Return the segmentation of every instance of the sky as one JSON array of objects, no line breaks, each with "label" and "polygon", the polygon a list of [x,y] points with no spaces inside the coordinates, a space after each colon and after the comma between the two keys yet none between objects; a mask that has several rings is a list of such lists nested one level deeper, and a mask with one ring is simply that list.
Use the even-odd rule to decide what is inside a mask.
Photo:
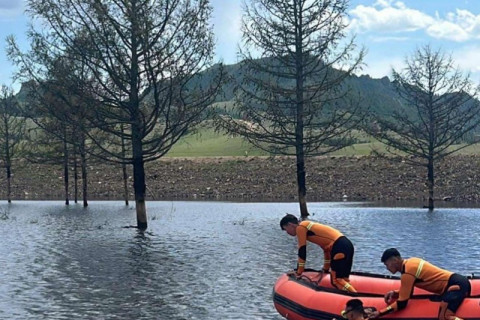
[{"label": "sky", "polygon": [[[391,75],[392,68],[401,69],[407,56],[411,56],[415,49],[428,45],[452,55],[455,62],[462,71],[469,73],[475,82],[480,83],[480,0],[351,0],[347,12],[349,21],[348,34],[355,37],[358,45],[366,48],[367,54],[364,60],[365,65],[359,74],[367,74],[374,78],[380,78]],[[212,20],[216,42],[216,59],[227,64],[239,63],[237,52],[241,39],[242,0],[210,0],[214,10]],[[18,84],[12,83],[12,76],[16,69],[5,56],[6,36],[13,35],[23,49],[28,47],[28,41],[25,35],[29,21],[25,8],[25,0],[0,0],[0,83],[18,88]]]}]

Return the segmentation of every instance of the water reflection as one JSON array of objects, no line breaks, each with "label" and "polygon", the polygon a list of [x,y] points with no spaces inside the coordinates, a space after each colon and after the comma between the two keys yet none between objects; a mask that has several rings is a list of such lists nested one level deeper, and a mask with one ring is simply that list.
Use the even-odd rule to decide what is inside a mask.
[{"label": "water reflection", "polygon": [[[21,319],[256,319],[281,319],[274,309],[271,299],[272,284],[281,273],[295,266],[296,242],[279,229],[279,219],[287,212],[298,212],[296,203],[150,202],[148,208],[150,220],[148,232],[123,227],[135,220],[135,210],[118,202],[94,202],[86,209],[79,206],[64,207],[61,202],[18,202],[11,205],[0,203],[0,212],[8,211],[8,218],[0,220],[0,257],[2,282],[0,286],[0,318]],[[441,209],[431,213],[426,210],[411,208],[391,208],[363,207],[331,203],[310,204],[313,219],[335,226],[349,236],[357,247],[353,270],[387,273],[379,260],[384,248],[395,246],[406,256],[414,255],[423,257],[434,263],[457,272],[468,274],[479,271],[480,246],[478,239],[480,227],[476,222],[479,209]],[[308,246],[308,267],[322,266],[322,252],[316,246]]]}]

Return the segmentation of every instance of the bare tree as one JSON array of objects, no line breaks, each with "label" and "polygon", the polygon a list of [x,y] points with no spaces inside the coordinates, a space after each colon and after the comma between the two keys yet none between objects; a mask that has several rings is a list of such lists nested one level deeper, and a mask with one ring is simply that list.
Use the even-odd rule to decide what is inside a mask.
[{"label": "bare tree", "polygon": [[[102,104],[96,108],[95,116],[89,119],[96,127],[108,133],[111,138],[107,145],[87,130],[88,138],[100,147],[102,152],[95,155],[104,159],[133,165],[134,187],[138,228],[147,229],[145,198],[146,186],[144,163],[162,157],[190,128],[205,117],[207,108],[214,99],[221,82],[221,67],[210,84],[205,84],[201,72],[211,65],[213,54],[213,40],[209,19],[211,11],[208,0],[175,0],[167,1],[133,0],[122,1],[108,0],[47,0],[43,1],[29,0],[29,13],[45,23],[46,28],[42,34],[31,28],[30,35],[36,50],[37,62],[42,63],[46,57],[64,56],[67,51],[75,58],[80,59],[94,76],[94,81],[88,82],[93,98]],[[15,44],[10,42],[10,55],[13,60],[20,61],[22,56]],[[122,139],[129,141],[130,145],[126,150],[121,150]]]},{"label": "bare tree", "polygon": [[[30,81],[22,85],[21,95],[23,100],[20,106],[21,114],[32,121],[39,128],[31,128],[29,138],[29,150],[25,155],[28,160],[33,163],[44,162],[63,165],[64,177],[65,204],[69,206],[69,167],[73,164],[74,174],[74,198],[76,204],[78,197],[78,164],[76,160],[80,160],[83,182],[83,205],[88,207],[87,194],[87,151],[86,136],[84,132],[85,116],[88,111],[84,104],[79,103],[84,99],[79,99],[80,95],[73,89],[78,87],[77,83],[74,88],[63,77],[57,78],[53,73],[48,80],[42,82]],[[52,70],[59,75],[67,71],[60,67],[59,59]],[[37,130],[32,129],[41,129],[43,134]],[[61,159],[56,157],[61,155]],[[73,70],[68,68],[69,72]]]},{"label": "bare tree", "polygon": [[241,71],[242,82],[237,84],[234,112],[238,118],[224,115],[220,119],[220,125],[229,131],[243,136],[254,145],[273,154],[291,155],[296,156],[298,193],[301,216],[307,217],[305,157],[326,154],[342,148],[350,144],[349,132],[357,123],[358,107],[344,82],[360,65],[364,54],[363,50],[357,51],[352,39],[341,44],[345,36],[347,0],[251,0],[245,2],[245,10],[243,20],[243,48],[239,49],[243,60]]},{"label": "bare tree", "polygon": [[427,45],[416,50],[411,56],[406,58],[404,69],[398,72],[393,69],[393,76],[399,93],[405,104],[405,108],[397,111],[389,117],[383,116],[375,116],[375,125],[367,128],[374,137],[388,146],[387,151],[392,154],[401,155],[410,155],[406,159],[410,164],[425,167],[427,171],[428,199],[428,206],[429,210],[434,210],[434,192],[435,178],[434,171],[437,161],[473,143],[473,139],[469,141],[462,139],[480,124],[480,102],[475,99],[478,95],[478,88],[471,82],[469,75],[465,75],[455,67],[452,58],[440,50],[435,50]]},{"label": "bare tree", "polygon": [[[69,157],[73,160],[74,178],[74,189],[75,203],[77,203],[78,191],[78,159],[80,163],[83,185],[82,185],[83,207],[88,206],[87,196],[88,192],[88,179],[87,160],[92,159],[88,156],[99,151],[96,144],[88,143],[88,135],[95,135],[96,141],[100,141],[108,139],[107,134],[100,132],[90,120],[94,117],[96,108],[100,107],[100,103],[95,97],[90,88],[95,85],[95,78],[90,69],[86,66],[85,61],[81,56],[76,56],[69,51],[67,51],[65,56],[56,57],[49,65],[47,76],[48,81],[42,81],[38,82],[36,93],[36,101],[43,102],[43,109],[46,109],[48,117],[57,119],[69,128],[70,134],[65,137],[69,138],[68,143],[72,145],[72,155]],[[51,103],[52,100],[58,100],[58,103]],[[44,58],[44,62],[49,61]]]},{"label": "bare tree", "polygon": [[0,89],[0,159],[3,163],[6,170],[7,186],[7,199],[10,204],[11,202],[11,186],[12,164],[13,160],[18,156],[22,149],[22,143],[26,135],[26,124],[25,119],[19,113],[18,104],[13,94],[12,89],[4,85],[2,85]]},{"label": "bare tree", "polygon": [[[40,96],[37,91],[32,90],[27,94],[27,99],[21,109],[24,116],[31,120],[37,126],[30,129],[27,142],[27,150],[24,157],[31,163],[47,163],[56,165],[61,164],[63,168],[65,206],[70,204],[69,179],[69,170],[72,151],[72,145],[71,143],[74,130],[62,116],[67,112],[62,102],[54,96],[46,94]],[[52,110],[56,110],[55,116],[52,116]]]}]

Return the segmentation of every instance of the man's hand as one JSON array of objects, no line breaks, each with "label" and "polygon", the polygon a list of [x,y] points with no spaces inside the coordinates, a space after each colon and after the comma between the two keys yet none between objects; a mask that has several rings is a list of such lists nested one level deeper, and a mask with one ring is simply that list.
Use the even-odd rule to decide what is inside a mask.
[{"label": "man's hand", "polygon": [[391,304],[397,299],[398,299],[399,295],[398,293],[392,290],[386,293],[384,298],[385,302],[386,303],[390,305]]},{"label": "man's hand", "polygon": [[294,270],[287,272],[288,277],[289,276],[293,276],[297,279],[301,277],[301,275],[300,275]]},{"label": "man's hand", "polygon": [[368,314],[368,316],[369,319],[375,319],[379,317],[380,316],[380,312],[378,311],[374,311]]}]

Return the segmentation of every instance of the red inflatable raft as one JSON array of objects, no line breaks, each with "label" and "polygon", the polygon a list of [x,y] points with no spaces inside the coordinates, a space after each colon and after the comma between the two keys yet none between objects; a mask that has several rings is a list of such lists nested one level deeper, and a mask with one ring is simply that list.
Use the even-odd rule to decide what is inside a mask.
[{"label": "red inflatable raft", "polygon": [[[399,289],[400,285],[400,279],[396,277],[363,273],[353,273],[350,277],[351,282],[358,292],[357,294],[340,291],[331,287],[329,274],[322,275],[319,271],[305,271],[300,279],[284,274],[275,283],[273,295],[274,304],[278,312],[287,319],[294,320],[319,319],[323,320],[342,319],[341,313],[347,301],[353,298],[358,298],[362,300],[365,307],[373,307],[380,310],[387,306],[384,301],[384,294],[390,290]],[[421,289],[415,288],[413,295],[409,301],[406,309],[385,316],[380,319],[397,319],[420,320],[437,319],[439,307],[438,296]],[[480,277],[469,277],[472,287],[471,296],[464,301],[457,312],[458,317],[471,320],[480,320]]]}]

